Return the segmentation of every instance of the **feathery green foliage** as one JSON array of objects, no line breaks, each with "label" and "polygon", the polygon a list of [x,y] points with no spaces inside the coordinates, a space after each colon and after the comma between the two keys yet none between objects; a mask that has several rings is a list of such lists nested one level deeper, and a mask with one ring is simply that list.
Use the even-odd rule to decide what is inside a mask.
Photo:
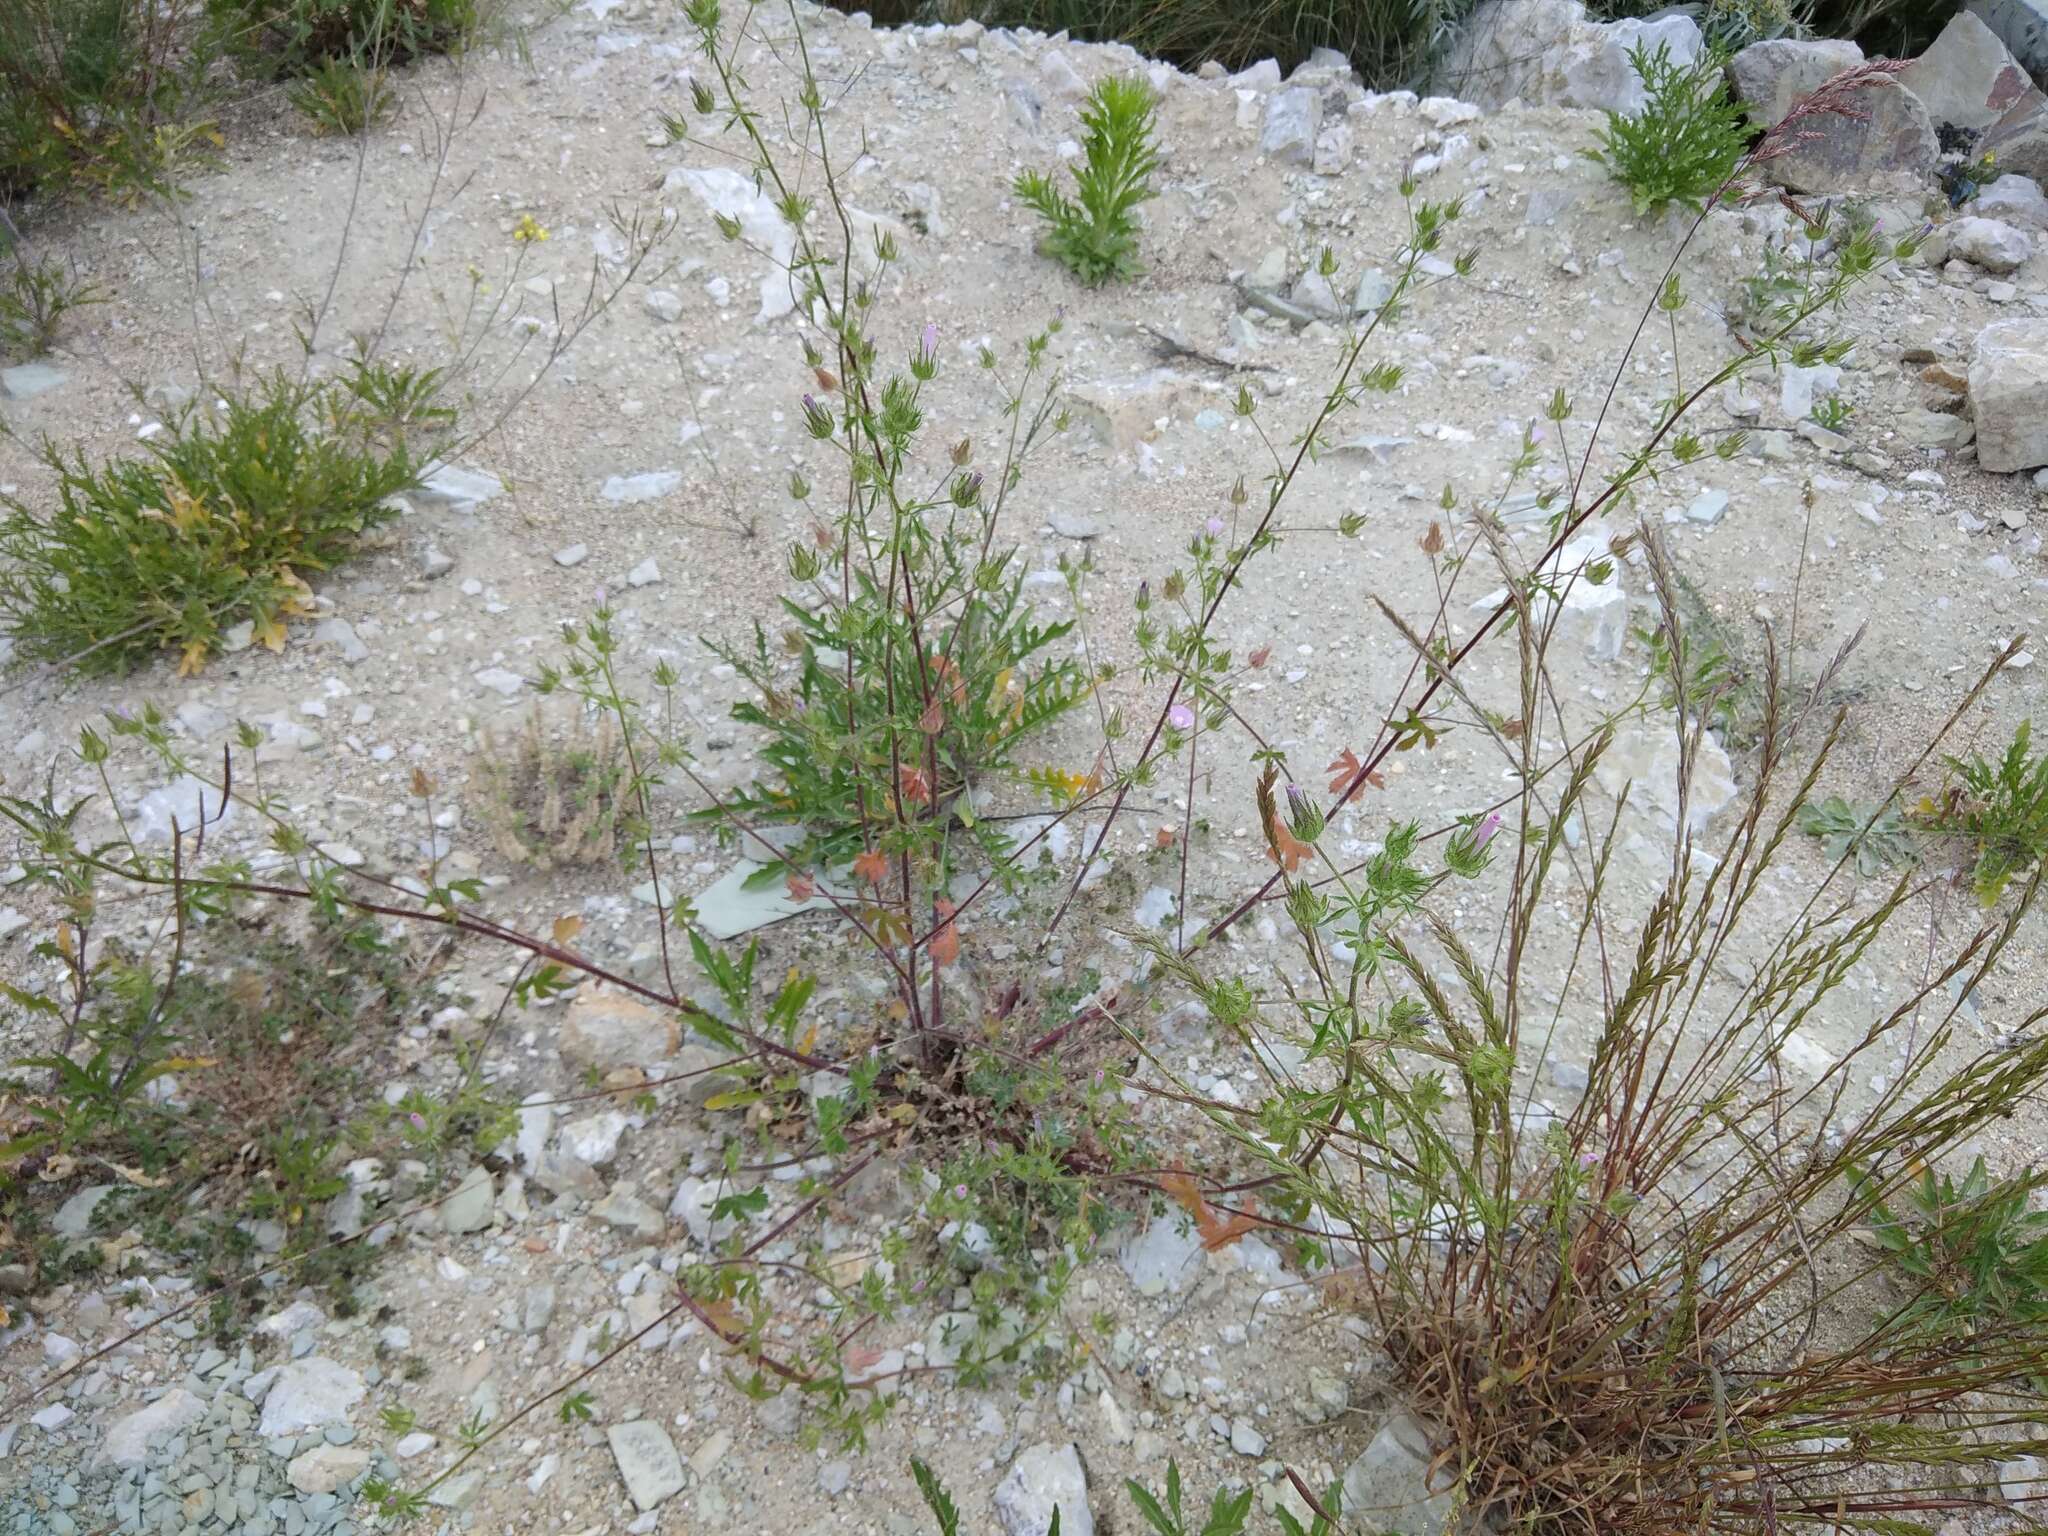
[{"label": "feathery green foliage", "polygon": [[42,511],[18,494],[0,500],[0,626],[12,635],[20,662],[74,663],[89,674],[125,671],[164,650],[177,651],[181,673],[195,671],[218,649],[230,627],[247,619],[254,640],[281,649],[287,621],[312,609],[306,576],[329,568],[353,550],[364,533],[395,516],[385,500],[414,483],[416,468],[403,445],[386,447],[363,430],[351,396],[337,386],[300,384],[280,374],[228,399],[217,416],[197,415],[146,444],[144,454],[95,466],[47,441],[41,455],[56,477],[56,507]]},{"label": "feathery green foliage", "polygon": [[31,263],[24,252],[13,252],[4,279],[0,279],[0,349],[34,357],[49,351],[61,331],[65,316],[74,310],[106,302],[104,290],[69,273],[51,259]]},{"label": "feathery green foliage", "polygon": [[1598,146],[1585,152],[1606,166],[1613,178],[1627,187],[1638,212],[1648,212],[1673,203],[1695,210],[1730,178],[1745,153],[1749,132],[1744,108],[1728,96],[1724,74],[1726,61],[1710,51],[1691,63],[1674,62],[1668,44],[1660,43],[1653,52],[1639,42],[1629,59],[1646,92],[1646,102],[1634,115],[1608,110],[1606,127],[1596,131]]},{"label": "feathery green foliage", "polygon": [[1070,199],[1045,174],[1031,169],[1018,174],[1013,189],[1049,226],[1040,248],[1064,264],[1088,287],[1130,278],[1138,272],[1138,205],[1156,195],[1148,180],[1160,162],[1152,142],[1157,103],[1149,85],[1136,77],[1110,76],[1098,82],[1080,114],[1085,131],[1082,164],[1074,169],[1076,199]]}]

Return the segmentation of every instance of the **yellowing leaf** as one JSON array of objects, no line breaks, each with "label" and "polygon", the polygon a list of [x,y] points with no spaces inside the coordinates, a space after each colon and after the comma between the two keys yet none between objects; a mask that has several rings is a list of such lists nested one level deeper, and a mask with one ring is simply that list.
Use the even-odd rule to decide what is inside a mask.
[{"label": "yellowing leaf", "polygon": [[208,513],[203,501],[191,495],[182,487],[174,487],[169,492],[170,511],[168,522],[178,533],[187,533],[207,521]]},{"label": "yellowing leaf", "polygon": [[203,639],[194,639],[185,643],[181,650],[176,676],[182,678],[197,675],[203,668],[208,656],[208,645]]},{"label": "yellowing leaf", "polygon": [[571,914],[560,917],[554,920],[551,931],[554,943],[558,946],[567,946],[577,937],[583,925],[583,919],[578,915]]},{"label": "yellowing leaf", "polygon": [[758,1100],[760,1096],[757,1091],[750,1089],[737,1089],[713,1095],[705,1101],[705,1109],[716,1111],[742,1107]]},{"label": "yellowing leaf", "polygon": [[283,652],[286,641],[286,629],[282,622],[274,616],[264,616],[256,622],[253,629],[253,638],[274,654]]}]

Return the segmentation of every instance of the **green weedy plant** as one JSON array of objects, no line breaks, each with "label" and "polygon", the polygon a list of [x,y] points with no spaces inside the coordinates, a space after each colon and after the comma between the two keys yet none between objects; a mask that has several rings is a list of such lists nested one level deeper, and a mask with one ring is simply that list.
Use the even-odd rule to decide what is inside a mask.
[{"label": "green weedy plant", "polygon": [[51,259],[31,263],[24,252],[16,251],[0,284],[0,349],[34,358],[48,352],[59,337],[66,317],[71,311],[108,302],[103,288],[66,271]]},{"label": "green weedy plant", "polygon": [[0,7],[0,197],[96,190],[129,196],[168,191],[176,161],[211,129],[187,119],[204,92],[205,51],[195,54],[186,47],[199,0],[10,0]]},{"label": "green weedy plant", "polygon": [[55,510],[41,513],[17,496],[0,499],[0,623],[13,638],[18,662],[73,663],[89,673],[123,672],[166,650],[176,652],[181,676],[200,669],[236,623],[248,621],[254,641],[281,649],[287,622],[311,610],[306,575],[327,569],[352,551],[365,533],[395,516],[385,501],[415,483],[416,466],[402,444],[386,446],[365,430],[347,394],[329,385],[300,383],[278,373],[229,398],[218,416],[196,416],[147,444],[145,455],[94,466],[47,441],[41,455],[57,478]]},{"label": "green weedy plant", "polygon": [[1148,83],[1135,77],[1110,76],[1098,82],[1080,113],[1084,129],[1082,163],[1073,169],[1076,198],[1070,199],[1043,173],[1031,169],[1018,174],[1013,191],[1049,225],[1039,248],[1068,267],[1083,284],[1092,287],[1137,275],[1138,205],[1156,195],[1149,179],[1160,163],[1152,142],[1157,101]]},{"label": "green weedy plant", "polygon": [[[1904,1215],[1881,1199],[1872,1202],[1869,1233],[1909,1284],[1911,1298],[1893,1320],[1901,1340],[1964,1340],[2037,1326],[2048,1318],[2048,1214],[2032,1208],[2035,1196],[2048,1182],[2048,1175],[2029,1170],[1994,1182],[1979,1155],[1960,1182],[1929,1167],[1903,1189]],[[1859,1169],[1851,1181],[1859,1191],[1872,1181]],[[2048,1360],[2036,1363],[2036,1376],[2048,1376]]]},{"label": "green weedy plant", "polygon": [[1606,127],[1596,131],[1597,146],[1584,151],[1627,188],[1639,214],[1675,203],[1694,211],[1726,184],[1744,156],[1751,135],[1744,108],[1727,95],[1724,58],[1710,51],[1691,63],[1674,62],[1666,43],[1652,51],[1638,43],[1629,59],[1646,92],[1645,104],[1634,116],[1608,110]]},{"label": "green weedy plant", "polygon": [[1856,874],[1864,879],[1876,876],[1887,867],[1914,862],[1917,853],[1906,821],[1897,806],[1854,802],[1833,795],[1801,804],[1798,814],[1798,829],[1821,840],[1823,854],[1832,864],[1853,858]]},{"label": "green weedy plant", "polygon": [[353,137],[382,122],[390,113],[396,100],[384,70],[347,59],[329,58],[288,89],[288,99],[318,136]]},{"label": "green weedy plant", "polygon": [[1921,817],[1936,831],[1969,839],[1977,849],[1972,879],[1980,902],[1989,907],[1998,901],[2012,880],[2048,857],[2048,752],[2035,757],[2031,751],[2030,720],[2023,720],[2004,754],[1995,763],[1979,755],[1946,760],[1959,782],[1920,808]]}]

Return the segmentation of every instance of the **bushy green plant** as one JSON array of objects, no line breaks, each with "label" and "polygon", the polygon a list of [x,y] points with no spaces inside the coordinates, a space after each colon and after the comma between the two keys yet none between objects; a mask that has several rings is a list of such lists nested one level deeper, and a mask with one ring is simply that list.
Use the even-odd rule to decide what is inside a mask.
[{"label": "bushy green plant", "polygon": [[92,189],[127,194],[167,191],[175,164],[210,128],[185,120],[200,97],[205,58],[187,56],[183,45],[198,0],[11,0],[0,8],[0,196]]},{"label": "bushy green plant", "polygon": [[[777,648],[758,626],[750,649],[711,644],[760,693],[733,706],[733,719],[766,733],[761,755],[772,776],[758,788],[740,788],[704,820],[804,827],[809,834],[793,853],[796,866],[844,869],[873,840],[862,828],[889,799],[888,781],[910,820],[939,825],[973,812],[960,798],[970,787],[1012,774],[1021,741],[1085,699],[1090,681],[1071,659],[1043,654],[1072,630],[1072,621],[1039,622],[1023,599],[1023,573],[1013,551],[989,552],[985,509],[943,499],[909,506],[907,527],[935,530],[917,538],[906,560],[922,612],[955,615],[928,637],[890,601],[865,563],[853,573],[852,599],[810,607],[784,598],[790,628]],[[827,552],[796,546],[791,555],[799,579],[818,584]],[[782,658],[794,652],[800,670],[793,684],[782,675]],[[773,860],[757,878],[783,880],[784,860]],[[955,482],[962,497],[980,489],[976,475]],[[928,518],[926,513],[964,511],[964,520]]]},{"label": "bushy green plant", "polygon": [[1135,215],[1137,206],[1156,195],[1148,179],[1159,164],[1152,140],[1157,103],[1150,86],[1138,78],[1110,76],[1098,82],[1081,110],[1083,161],[1073,169],[1076,198],[1070,199],[1050,178],[1035,169],[1021,172],[1014,183],[1015,194],[1038,213],[1049,227],[1040,248],[1069,268],[1084,284],[1092,287],[1136,275],[1139,225]]},{"label": "bushy green plant", "polygon": [[319,136],[356,136],[388,117],[395,100],[384,71],[346,59],[328,58],[289,89],[288,100]]},{"label": "bushy green plant", "polygon": [[355,63],[377,68],[452,48],[468,37],[481,16],[478,0],[206,0],[207,15],[221,47],[251,71],[289,75],[311,74],[330,62]]},{"label": "bushy green plant", "polygon": [[[2048,1321],[2048,1214],[2034,1209],[2034,1199],[2048,1177],[2030,1170],[1994,1183],[1980,1154],[1961,1181],[1928,1167],[1903,1189],[1904,1215],[1882,1199],[1871,1203],[1870,1233],[1908,1283],[1909,1298],[1892,1323],[1902,1340],[1973,1338]],[[1860,1189],[1872,1181],[1860,1169],[1852,1181]],[[2041,1361],[2036,1374],[2048,1374],[2048,1361]]]},{"label": "bushy green plant", "polygon": [[247,620],[253,640],[275,650],[284,646],[287,621],[311,611],[307,577],[347,557],[364,533],[395,516],[386,500],[414,483],[417,468],[405,448],[373,441],[338,390],[275,376],[232,396],[216,415],[196,415],[146,444],[144,454],[95,466],[47,441],[41,455],[56,477],[55,507],[41,510],[19,495],[0,499],[0,623],[12,637],[19,662],[71,663],[93,674],[126,670],[167,649],[176,653],[181,674],[198,670],[221,646],[228,630]]},{"label": "bushy green plant", "polygon": [[1605,129],[1596,130],[1597,146],[1585,152],[1606,166],[1612,177],[1626,187],[1638,212],[1648,212],[1673,203],[1694,210],[1725,184],[1743,158],[1750,135],[1744,107],[1727,94],[1724,59],[1709,51],[1690,63],[1673,61],[1668,44],[1659,43],[1654,51],[1641,42],[1630,53],[1631,65],[1644,87],[1646,100],[1633,115],[1609,110]]},{"label": "bushy green plant", "polygon": [[52,260],[30,261],[25,254],[16,250],[0,283],[0,348],[32,357],[48,352],[58,338],[67,315],[74,310],[107,302],[104,290],[96,284],[82,280]]},{"label": "bushy green plant", "polygon": [[1880,806],[1847,800],[1839,796],[1829,796],[1821,800],[1804,802],[1797,813],[1800,830],[1821,840],[1824,856],[1832,863],[1852,857],[1857,875],[1867,878],[1880,874],[1888,866],[1913,862],[1916,852],[1903,816],[1895,805]]},{"label": "bushy green plant", "polygon": [[1936,831],[1968,839],[1977,849],[1972,878],[1979,898],[1987,907],[1996,903],[2014,878],[2048,857],[2048,752],[2037,756],[2031,752],[2030,721],[2023,719],[2005,753],[1994,762],[1979,755],[1946,760],[1958,782],[1921,809],[1921,815]]}]

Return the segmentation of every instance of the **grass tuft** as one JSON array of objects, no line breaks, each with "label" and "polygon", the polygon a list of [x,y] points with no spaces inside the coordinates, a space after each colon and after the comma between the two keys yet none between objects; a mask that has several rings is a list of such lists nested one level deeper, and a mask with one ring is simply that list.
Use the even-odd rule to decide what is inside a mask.
[{"label": "grass tuft", "polygon": [[384,71],[347,60],[329,58],[288,89],[288,99],[318,136],[356,137],[384,120],[391,112],[395,99]]}]

